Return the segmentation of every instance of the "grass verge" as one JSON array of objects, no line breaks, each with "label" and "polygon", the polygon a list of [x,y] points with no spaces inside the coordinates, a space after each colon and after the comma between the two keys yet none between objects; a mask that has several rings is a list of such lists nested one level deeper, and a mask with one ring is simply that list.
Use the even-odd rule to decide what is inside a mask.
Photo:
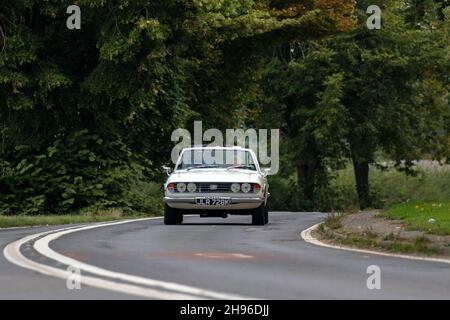
[{"label": "grass verge", "polygon": [[378,250],[385,252],[409,254],[419,254],[427,256],[439,255],[445,252],[424,236],[418,236],[413,239],[407,239],[401,238],[397,235],[391,234],[388,236],[380,236],[372,231],[371,230],[367,230],[361,233],[350,232],[344,228],[343,219],[346,215],[331,215],[319,226],[318,233],[321,238],[336,244],[341,245],[364,249]]},{"label": "grass verge", "polygon": [[141,218],[152,216],[155,215],[137,214],[130,214],[124,215],[121,210],[106,210],[101,212],[64,215],[35,215],[37,216],[22,215],[8,216],[0,215],[0,228],[20,227],[37,226],[62,225],[71,224],[102,222]]},{"label": "grass verge", "polygon": [[384,252],[412,254],[422,254],[428,256],[443,254],[440,248],[429,245],[419,237],[414,242],[408,242],[397,239],[390,241],[384,241],[369,237],[365,237],[354,234],[336,237],[336,234],[323,233],[323,230],[321,233],[325,238],[341,245],[365,249],[380,250]]},{"label": "grass verge", "polygon": [[445,201],[439,202],[418,203],[418,202],[407,203],[396,205],[382,213],[381,216],[389,219],[400,220],[407,225],[408,230],[414,230],[423,231],[430,234],[443,235],[450,235],[450,201]]}]

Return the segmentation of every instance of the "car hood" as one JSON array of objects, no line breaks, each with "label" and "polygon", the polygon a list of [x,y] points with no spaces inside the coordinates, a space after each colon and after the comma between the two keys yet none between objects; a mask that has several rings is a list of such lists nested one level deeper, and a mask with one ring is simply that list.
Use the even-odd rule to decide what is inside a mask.
[{"label": "car hood", "polygon": [[188,171],[178,171],[174,173],[169,177],[168,182],[211,182],[257,182],[261,179],[261,175],[255,171],[232,169],[234,170],[202,169],[195,170],[196,169]]}]

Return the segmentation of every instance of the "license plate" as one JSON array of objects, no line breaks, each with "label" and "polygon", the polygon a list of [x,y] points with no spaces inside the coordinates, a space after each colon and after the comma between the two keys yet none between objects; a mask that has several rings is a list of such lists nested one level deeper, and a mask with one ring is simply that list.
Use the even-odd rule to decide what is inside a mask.
[{"label": "license plate", "polygon": [[230,198],[196,198],[196,203],[197,205],[206,206],[226,206],[231,204],[231,202]]}]

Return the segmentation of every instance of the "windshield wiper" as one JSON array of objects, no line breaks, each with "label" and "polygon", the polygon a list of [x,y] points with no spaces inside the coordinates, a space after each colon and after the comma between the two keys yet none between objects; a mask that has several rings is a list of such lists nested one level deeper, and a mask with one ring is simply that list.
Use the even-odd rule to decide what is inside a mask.
[{"label": "windshield wiper", "polygon": [[254,166],[246,165],[233,165],[235,166],[231,166],[227,168],[227,170],[234,169],[244,169],[255,170]]},{"label": "windshield wiper", "polygon": [[186,170],[188,171],[193,169],[197,169],[212,168],[216,168],[219,166],[217,165],[200,165],[202,166],[198,166],[188,167]]}]

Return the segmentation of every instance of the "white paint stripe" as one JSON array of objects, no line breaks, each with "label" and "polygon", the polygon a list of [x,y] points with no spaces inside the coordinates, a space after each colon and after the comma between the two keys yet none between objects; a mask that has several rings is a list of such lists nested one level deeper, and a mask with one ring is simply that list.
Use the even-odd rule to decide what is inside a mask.
[{"label": "white paint stripe", "polygon": [[[66,279],[71,274],[61,269],[53,268],[43,264],[39,264],[23,256],[20,252],[20,247],[25,243],[43,236],[43,237],[35,242],[34,248],[41,254],[60,263],[72,266],[86,272],[118,280],[130,282],[135,284],[156,287],[160,289],[152,289],[139,287],[91,277],[82,276],[82,283],[107,289],[151,298],[162,299],[198,299],[199,297],[217,299],[233,299],[237,300],[248,299],[256,299],[212,291],[175,283],[140,277],[112,271],[93,266],[60,254],[56,252],[49,247],[50,242],[70,233],[98,228],[111,226],[140,221],[156,219],[161,219],[161,217],[149,218],[98,224],[81,227],[66,228],[48,232],[41,233],[31,236],[26,237],[7,246],[4,251],[5,257],[11,262],[20,266],[48,275]],[[172,293],[160,290],[170,290],[178,293]]]},{"label": "white paint stripe", "polygon": [[336,249],[356,252],[383,256],[415,260],[433,262],[437,262],[441,263],[450,264],[450,259],[440,258],[435,258],[415,256],[403,254],[398,254],[383,252],[375,251],[364,249],[359,249],[346,246],[338,245],[334,245],[323,242],[312,236],[312,232],[318,228],[321,223],[319,223],[301,232],[301,236],[305,242],[324,247]]},{"label": "white paint stripe", "polygon": [[222,259],[237,258],[241,258],[246,259],[253,258],[253,256],[239,253],[219,253],[221,252],[213,253],[204,252],[202,253],[195,253],[194,255],[196,256],[208,258],[217,259]]},{"label": "white paint stripe", "polygon": [[[93,287],[146,298],[155,299],[198,299],[198,297],[193,297],[189,295],[163,292],[160,291],[127,284],[114,282],[98,278],[87,276],[82,276],[81,279],[82,284]],[[41,274],[66,280],[73,274],[65,270],[56,268],[41,264],[24,257],[20,251],[20,247],[27,242],[46,233],[41,234],[33,235],[14,242],[5,247],[4,252],[3,252],[6,259],[12,263],[27,269],[37,272]]]},{"label": "white paint stripe", "polygon": [[231,254],[235,257],[247,259],[245,258],[253,258],[253,256],[245,254],[237,253],[236,253]]},{"label": "white paint stripe", "polygon": [[112,271],[87,264],[66,256],[59,254],[49,247],[50,242],[55,240],[65,235],[81,231],[90,230],[101,227],[110,226],[132,222],[135,221],[122,221],[120,222],[115,222],[102,225],[93,225],[74,230],[63,230],[59,232],[53,233],[40,239],[35,242],[34,247],[39,253],[49,258],[59,262],[79,269],[83,271],[115,279],[143,285],[158,287],[162,289],[202,296],[218,299],[243,299],[244,297],[219,293],[198,288],[175,283],[156,280],[126,274]]}]

